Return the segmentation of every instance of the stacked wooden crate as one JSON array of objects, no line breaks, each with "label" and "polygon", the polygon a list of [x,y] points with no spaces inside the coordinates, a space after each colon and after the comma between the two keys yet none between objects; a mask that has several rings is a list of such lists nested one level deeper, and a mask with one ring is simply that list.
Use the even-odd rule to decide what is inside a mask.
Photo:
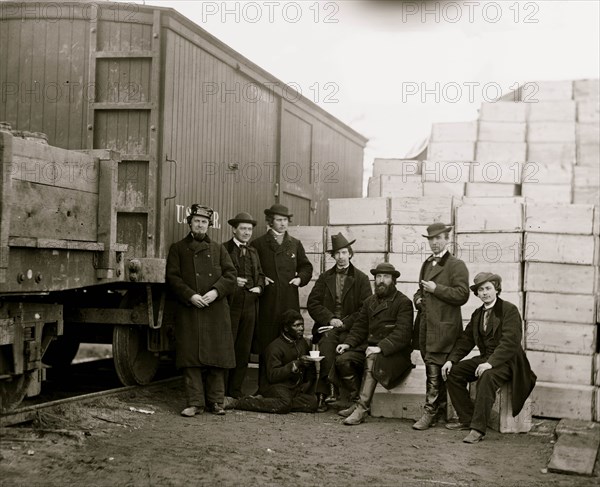
[{"label": "stacked wooden crate", "polygon": [[598,287],[598,237],[593,235],[593,223],[594,207],[589,205],[535,203],[530,202],[525,205],[525,242],[526,340],[529,360],[538,377],[538,383],[532,394],[535,416],[592,420],[595,412],[594,361],[597,343],[596,306]]},{"label": "stacked wooden crate", "polygon": [[375,159],[373,167],[373,176],[369,179],[368,186],[368,197],[422,196],[423,191],[423,187],[421,179],[421,161],[406,160],[398,159]]},{"label": "stacked wooden crate", "polygon": [[575,170],[573,193],[573,201],[577,203],[598,204],[600,197],[599,187],[600,183],[600,128],[599,85],[598,80],[587,80],[574,82],[574,96],[577,107],[577,128],[576,133],[577,155],[577,164]]}]

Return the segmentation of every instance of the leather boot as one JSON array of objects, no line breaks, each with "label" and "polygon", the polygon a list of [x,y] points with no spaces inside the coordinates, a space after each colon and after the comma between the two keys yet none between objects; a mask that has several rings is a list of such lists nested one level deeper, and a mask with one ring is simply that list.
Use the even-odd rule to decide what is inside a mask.
[{"label": "leather boot", "polygon": [[435,416],[427,412],[424,412],[420,419],[413,424],[412,428],[416,430],[425,430],[434,425],[435,423]]},{"label": "leather boot", "polygon": [[336,402],[337,398],[335,389],[335,385],[331,383],[329,383],[329,391],[328,395],[324,398],[324,402],[327,404],[331,403]]},{"label": "leather boot", "polygon": [[352,414],[343,421],[343,424],[348,425],[357,425],[362,423],[365,419],[369,412],[359,403]]},{"label": "leather boot", "polygon": [[353,374],[353,375],[341,377],[341,381],[343,385],[349,392],[349,397],[352,402],[358,399],[360,388],[360,380],[357,376]]},{"label": "leather boot", "polygon": [[353,403],[351,406],[345,409],[338,411],[338,415],[339,415],[346,418],[350,416],[354,411],[357,407],[357,403]]},{"label": "leather boot", "polygon": [[316,412],[320,413],[325,412],[329,409],[325,401],[325,395],[321,393],[317,395],[317,408]]}]

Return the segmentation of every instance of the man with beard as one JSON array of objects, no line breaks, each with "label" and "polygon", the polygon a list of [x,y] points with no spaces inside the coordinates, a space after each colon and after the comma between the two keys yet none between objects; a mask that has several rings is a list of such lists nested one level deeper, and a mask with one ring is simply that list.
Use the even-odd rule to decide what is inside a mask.
[{"label": "man with beard", "polygon": [[447,359],[448,355],[462,331],[461,306],[467,302],[469,297],[468,272],[466,265],[450,253],[448,246],[450,242],[449,233],[453,228],[438,222],[428,225],[426,238],[433,253],[422,265],[419,278],[420,286],[414,297],[414,302],[418,312],[415,323],[415,333],[419,336],[414,339],[415,346],[418,344],[426,368],[426,401],[422,417],[412,425],[415,430],[425,430],[434,425],[437,419],[446,410],[447,396],[445,384],[442,378],[441,369]]},{"label": "man with beard", "polygon": [[279,324],[283,312],[290,309],[300,311],[298,288],[307,285],[312,277],[313,267],[307,257],[303,246],[301,242],[288,234],[287,228],[292,216],[287,207],[279,204],[273,204],[270,209],[265,209],[266,221],[269,228],[267,233],[256,239],[251,244],[257,251],[265,275],[266,287],[259,301],[259,317],[255,335],[259,356],[259,388],[265,379],[265,365],[264,352],[267,347],[279,334]]},{"label": "man with beard", "polygon": [[226,407],[252,411],[283,414],[291,412],[315,412],[317,408],[317,402],[313,387],[316,376],[314,362],[308,357],[309,345],[303,336],[304,332],[304,323],[301,314],[295,310],[289,310],[282,313],[280,335],[265,349],[266,373],[266,380],[259,390],[259,395],[242,397],[238,400],[228,397]]},{"label": "man with beard", "polygon": [[212,224],[213,209],[194,203],[187,218],[190,232],[185,238],[171,245],[166,264],[166,280],[177,300],[175,329],[176,349],[176,366],[183,369],[187,406],[180,414],[190,417],[203,412],[205,407],[213,414],[225,414],[223,407],[225,369],[235,367],[234,343],[232,335],[229,308],[227,298],[236,288],[236,271],[225,248],[208,237],[207,230]]},{"label": "man with beard", "polygon": [[336,366],[342,375],[347,375],[349,364],[345,357],[349,350],[365,342],[367,347],[364,353],[365,358],[363,376],[358,401],[350,407],[337,413],[345,418],[344,425],[356,425],[362,423],[368,414],[376,386],[379,382],[387,388],[392,388],[413,365],[410,361],[412,333],[413,307],[410,299],[395,288],[396,281],[400,274],[391,263],[382,263],[370,271],[375,277],[375,295],[366,299],[348,337],[335,349],[340,356],[336,360]]},{"label": "man with beard", "polygon": [[[320,352],[325,357],[320,363],[319,380],[317,384],[318,412],[327,411],[327,403],[336,401],[334,383],[330,383],[328,378],[336,357],[335,347],[344,341],[352,327],[366,298],[372,295],[368,276],[352,265],[353,250],[351,246],[356,240],[350,242],[341,234],[331,236],[332,247],[331,254],[336,262],[335,266],[321,274],[308,298],[307,307],[309,314],[315,321],[313,328],[313,343],[318,343]],[[342,384],[348,388],[351,398],[356,398],[361,381],[354,376],[345,378],[332,374],[331,378],[338,385]],[[359,353],[359,367],[364,359],[364,353]],[[367,344],[361,344],[357,351],[363,352]]]}]

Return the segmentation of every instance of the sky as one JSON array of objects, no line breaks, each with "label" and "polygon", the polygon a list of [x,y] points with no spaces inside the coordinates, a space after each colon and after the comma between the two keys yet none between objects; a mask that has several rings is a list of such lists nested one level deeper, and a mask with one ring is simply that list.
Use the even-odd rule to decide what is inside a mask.
[{"label": "sky", "polygon": [[146,5],[172,7],[240,53],[301,93],[369,139],[365,154],[365,173],[367,177],[374,158],[401,158],[409,156],[427,140],[432,123],[475,120],[481,101],[491,101],[528,81],[600,78],[600,2],[596,0],[554,1],[379,1],[375,0],[305,1],[146,1]]}]

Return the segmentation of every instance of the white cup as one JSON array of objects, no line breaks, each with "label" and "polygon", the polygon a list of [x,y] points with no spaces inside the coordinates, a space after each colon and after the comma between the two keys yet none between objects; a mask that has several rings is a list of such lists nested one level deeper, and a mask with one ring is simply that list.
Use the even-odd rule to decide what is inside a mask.
[{"label": "white cup", "polygon": [[312,350],[314,351],[309,351],[310,357],[313,358],[318,358],[320,356],[320,352],[317,350]]}]

